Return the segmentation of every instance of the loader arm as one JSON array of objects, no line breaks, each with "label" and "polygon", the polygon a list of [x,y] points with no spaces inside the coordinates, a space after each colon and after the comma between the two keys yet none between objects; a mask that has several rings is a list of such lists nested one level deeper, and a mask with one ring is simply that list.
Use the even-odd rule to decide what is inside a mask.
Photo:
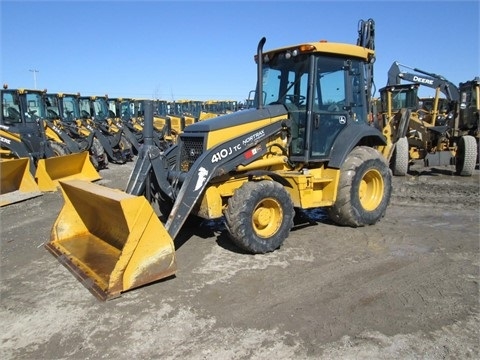
[{"label": "loader arm", "polygon": [[[75,153],[80,152],[81,150],[79,144],[73,140],[69,134],[64,130],[63,129],[60,124],[56,124],[54,121],[50,120],[45,120],[45,124],[47,128],[51,130],[53,133],[57,135],[60,140],[64,143],[70,152]],[[50,137],[48,132],[46,132],[47,137],[51,138],[53,141],[57,141],[54,137]]]},{"label": "loader arm", "polygon": [[[157,147],[147,145],[144,150],[140,153],[125,190],[129,194],[139,196],[149,188],[146,184],[151,170],[153,169],[156,179],[166,194],[171,196],[174,192],[167,178],[178,177],[184,177],[181,188],[176,198],[165,226],[172,239],[176,237],[183,224],[202,194],[207,184],[215,177],[228,173],[240,165],[246,165],[256,160],[265,154],[266,150],[265,142],[271,137],[286,129],[287,125],[286,121],[279,121],[262,128],[255,130],[216,146],[203,153],[197,160],[187,174],[178,172],[168,171],[164,164],[161,153]],[[225,157],[217,156],[220,152],[225,153],[225,149],[229,155]],[[256,141],[244,141],[252,138]],[[151,202],[147,191],[147,199]]]},{"label": "loader arm", "polygon": [[[197,202],[206,186],[213,178],[227,173],[233,170],[240,165],[246,165],[256,160],[265,154],[267,150],[265,143],[271,137],[287,129],[287,124],[283,121],[279,121],[262,128],[255,130],[216,146],[203,153],[192,166],[188,173],[193,175],[186,176],[174,204],[165,226],[172,239],[176,239],[175,238],[191,211],[193,207]],[[225,157],[217,156],[225,148],[229,154]],[[253,138],[255,141],[246,141]]]}]

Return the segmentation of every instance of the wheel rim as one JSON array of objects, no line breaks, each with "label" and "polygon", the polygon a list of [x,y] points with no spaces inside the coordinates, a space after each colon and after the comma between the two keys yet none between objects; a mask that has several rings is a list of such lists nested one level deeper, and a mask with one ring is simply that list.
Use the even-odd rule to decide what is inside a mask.
[{"label": "wheel rim", "polygon": [[360,202],[364,209],[368,211],[372,211],[376,209],[382,201],[384,192],[384,185],[383,178],[380,172],[375,169],[371,169],[364,174],[361,181],[359,191],[359,198]]},{"label": "wheel rim", "polygon": [[279,202],[272,198],[266,198],[261,201],[256,207],[253,213],[252,218],[252,225],[255,233],[260,237],[265,238],[269,238],[276,234],[281,225],[283,217],[283,211],[281,206]]}]

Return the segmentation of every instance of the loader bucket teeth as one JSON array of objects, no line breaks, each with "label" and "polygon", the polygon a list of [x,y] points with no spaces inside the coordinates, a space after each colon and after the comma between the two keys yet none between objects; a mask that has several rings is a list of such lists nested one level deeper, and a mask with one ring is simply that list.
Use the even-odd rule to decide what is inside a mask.
[{"label": "loader bucket teeth", "polygon": [[29,158],[18,158],[20,159],[4,160],[0,160],[0,174],[1,178],[0,189],[0,207],[42,195],[42,194],[33,176],[30,172],[30,162]]},{"label": "loader bucket teeth", "polygon": [[59,185],[58,180],[68,180],[72,179],[90,181],[95,181],[101,179],[101,177],[91,162],[87,151],[82,153],[78,153],[42,159],[38,161],[35,177],[41,191],[56,191]]},{"label": "loader bucket teeth", "polygon": [[131,195],[121,191],[80,180],[59,181],[65,202],[53,226],[50,240],[45,246],[58,260],[74,274],[91,293],[101,300],[105,300],[120,296],[122,292],[174,275],[176,270],[175,249],[173,240],[158,218],[153,209],[145,197]]}]

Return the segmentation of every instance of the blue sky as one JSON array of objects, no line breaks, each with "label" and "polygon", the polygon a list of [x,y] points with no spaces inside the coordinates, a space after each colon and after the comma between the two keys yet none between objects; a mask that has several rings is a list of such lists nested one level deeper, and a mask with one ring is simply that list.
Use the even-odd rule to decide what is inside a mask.
[{"label": "blue sky", "polygon": [[[265,50],[298,43],[323,39],[334,42],[356,43],[359,19],[374,19],[376,24],[376,48],[375,79],[377,90],[386,84],[388,70],[393,61],[442,75],[455,84],[480,76],[479,43],[479,1],[208,1],[40,1],[2,0],[0,4],[1,20],[1,81],[11,88],[46,88],[50,92],[79,92],[83,95],[100,95],[107,94],[111,97],[124,97],[197,100],[220,99],[245,100],[250,90],[255,88],[256,70],[253,59],[259,39],[264,35],[267,39]],[[432,94],[432,90],[421,86],[424,97]]]}]

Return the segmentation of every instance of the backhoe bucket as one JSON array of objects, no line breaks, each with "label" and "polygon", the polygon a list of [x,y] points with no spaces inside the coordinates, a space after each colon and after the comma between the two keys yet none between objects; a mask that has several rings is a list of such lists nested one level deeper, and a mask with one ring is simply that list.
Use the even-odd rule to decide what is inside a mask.
[{"label": "backhoe bucket", "polygon": [[0,175],[1,179],[0,188],[0,207],[42,195],[42,194],[33,176],[30,172],[30,158],[18,158],[20,159],[2,160],[0,162]]},{"label": "backhoe bucket", "polygon": [[176,270],[175,247],[171,237],[144,196],[134,196],[127,193],[88,182],[76,180],[59,181],[65,202],[53,226],[50,240],[45,246],[58,260],[74,274],[91,293],[101,300],[105,300],[120,296],[122,292],[174,275]]},{"label": "backhoe bucket", "polygon": [[91,162],[87,151],[86,152],[78,153],[38,160],[37,169],[35,175],[36,180],[41,191],[56,191],[59,186],[58,181],[61,180],[68,180],[72,179],[90,181],[95,181],[101,179],[101,177]]}]

